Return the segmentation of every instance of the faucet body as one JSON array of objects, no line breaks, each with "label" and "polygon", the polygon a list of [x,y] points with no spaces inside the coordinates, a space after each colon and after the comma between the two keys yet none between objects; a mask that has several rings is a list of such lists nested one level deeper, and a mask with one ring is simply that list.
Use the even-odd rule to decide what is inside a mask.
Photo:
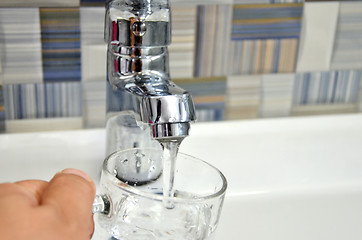
[{"label": "faucet body", "polygon": [[106,2],[105,39],[108,45],[107,60],[107,124],[106,129],[107,139],[106,154],[108,155],[119,150],[131,148],[160,148],[158,141],[164,141],[181,140],[189,134],[190,122],[195,121],[195,111],[192,96],[187,92],[173,83],[170,78],[169,69],[169,63],[168,46],[171,42],[171,20],[168,0],[111,0]]}]

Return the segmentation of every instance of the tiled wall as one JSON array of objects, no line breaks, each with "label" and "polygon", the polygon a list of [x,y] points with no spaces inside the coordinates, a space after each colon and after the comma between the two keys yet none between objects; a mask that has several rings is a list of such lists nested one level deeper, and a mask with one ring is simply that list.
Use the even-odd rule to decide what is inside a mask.
[{"label": "tiled wall", "polygon": [[[171,75],[175,82],[193,94],[199,121],[211,121],[324,114],[354,113],[362,111],[362,1],[316,1],[306,2],[298,0],[171,0],[173,7],[173,42],[170,48],[170,61]],[[0,8],[0,132],[13,132],[103,127],[105,122],[106,45],[103,40],[104,2],[97,0],[39,0],[34,1],[20,0],[1,0]]]}]

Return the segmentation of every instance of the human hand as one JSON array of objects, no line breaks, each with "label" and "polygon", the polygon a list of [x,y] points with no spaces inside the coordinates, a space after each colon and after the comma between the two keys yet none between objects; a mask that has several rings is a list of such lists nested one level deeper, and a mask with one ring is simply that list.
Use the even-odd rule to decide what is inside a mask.
[{"label": "human hand", "polygon": [[31,240],[35,239],[40,240],[89,240],[92,236],[94,227],[93,222],[92,209],[92,205],[95,195],[95,186],[90,177],[80,170],[72,169],[66,169],[61,172],[56,174],[50,182],[38,180],[29,180],[12,183],[8,183],[0,184],[0,239],[18,240],[23,239]]}]

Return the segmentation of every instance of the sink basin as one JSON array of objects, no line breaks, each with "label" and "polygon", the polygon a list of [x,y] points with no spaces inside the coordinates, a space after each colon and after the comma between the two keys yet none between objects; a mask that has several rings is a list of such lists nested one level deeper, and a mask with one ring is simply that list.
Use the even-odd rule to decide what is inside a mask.
[{"label": "sink basin", "polygon": [[356,240],[362,238],[362,230],[361,226],[362,220],[362,192],[361,194],[362,185],[351,187],[337,187],[329,189],[303,189],[264,193],[256,193],[248,195],[227,198],[224,207],[216,239],[224,239],[223,236],[227,236],[227,239],[245,239],[262,240],[266,239],[320,240],[334,240],[351,239]]},{"label": "sink basin", "polygon": [[[229,185],[219,226],[215,235],[216,239],[236,239],[259,240],[270,239],[287,240],[312,239],[319,240],[362,239],[362,114],[271,119],[210,123],[197,123],[192,126],[190,136],[182,143],[180,151],[204,159],[221,170],[228,180]],[[105,150],[104,145],[105,133],[103,129],[0,135],[0,182],[34,178],[49,180],[55,172],[68,167],[74,167],[86,171],[95,181],[99,181],[100,172]]]}]

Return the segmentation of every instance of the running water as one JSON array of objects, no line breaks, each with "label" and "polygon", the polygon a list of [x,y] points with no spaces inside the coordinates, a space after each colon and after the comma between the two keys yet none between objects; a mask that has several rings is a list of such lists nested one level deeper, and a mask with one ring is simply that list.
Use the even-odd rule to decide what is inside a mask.
[{"label": "running water", "polygon": [[174,185],[175,169],[178,150],[181,143],[182,139],[174,139],[176,140],[166,141],[160,141],[161,145],[163,149],[163,194],[164,198],[163,202],[165,207],[169,209],[175,208],[174,207],[173,199],[175,194]]}]

